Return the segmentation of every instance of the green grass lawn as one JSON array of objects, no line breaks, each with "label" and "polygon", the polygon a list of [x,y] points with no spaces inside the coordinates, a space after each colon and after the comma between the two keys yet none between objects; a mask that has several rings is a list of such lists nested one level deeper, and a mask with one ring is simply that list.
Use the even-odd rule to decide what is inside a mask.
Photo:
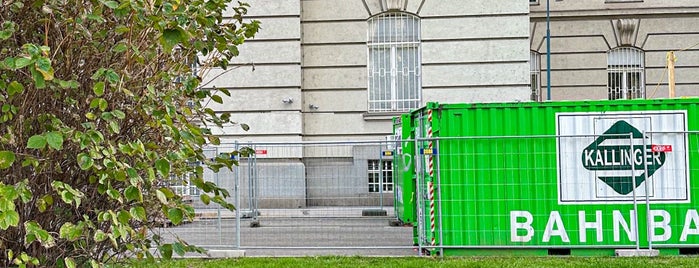
[{"label": "green grass lawn", "polygon": [[349,268],[364,267],[391,267],[400,268],[413,267],[417,268],[432,267],[553,267],[557,268],[574,267],[588,267],[593,268],[616,267],[699,267],[699,257],[680,257],[639,257],[633,258],[611,257],[472,257],[464,258],[450,257],[446,258],[388,257],[314,257],[292,258],[267,258],[251,257],[231,259],[206,260],[200,259],[185,259],[159,262],[155,263],[149,262],[136,262],[125,267],[180,267],[184,268],[205,267],[285,267],[313,268],[320,267],[345,267]]}]

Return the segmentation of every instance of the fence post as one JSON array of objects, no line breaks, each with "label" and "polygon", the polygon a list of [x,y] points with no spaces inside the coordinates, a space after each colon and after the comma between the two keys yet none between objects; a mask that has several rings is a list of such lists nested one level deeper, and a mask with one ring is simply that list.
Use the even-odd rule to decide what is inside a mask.
[{"label": "fence post", "polygon": [[424,207],[423,201],[424,201],[422,189],[424,187],[422,186],[424,173],[422,169],[422,164],[423,159],[420,155],[420,142],[417,135],[413,138],[415,138],[414,166],[416,178],[415,186],[416,188],[416,202],[415,202],[417,209],[417,229],[418,255],[422,257],[423,246],[423,239],[425,239],[424,224]]},{"label": "fence post", "polygon": [[[240,155],[239,153],[237,159],[238,163],[236,167],[234,187],[235,197],[235,204],[236,208],[235,215],[236,221],[235,219],[236,239],[236,248],[240,250],[241,240],[241,236],[240,203],[239,183],[240,177]],[[234,144],[234,151],[239,152],[239,145],[237,139]]]},{"label": "fence post", "polygon": [[379,200],[380,210],[383,210],[383,179],[384,181],[383,170],[384,172],[383,165],[384,163],[382,149],[382,144],[379,144],[379,161],[378,165],[379,177]]},{"label": "fence post", "polygon": [[[437,157],[437,159],[434,159],[435,164],[434,164],[436,185],[435,188],[437,208],[437,214],[438,218],[437,221],[439,225],[439,238],[438,243],[443,246],[443,231],[441,203],[441,196],[440,167],[439,162],[440,156],[439,139],[435,138],[434,141],[434,151],[437,152],[433,157]],[[444,248],[440,246],[440,256],[443,257],[444,255]]]},{"label": "fence post", "polygon": [[[647,231],[649,250],[653,250],[652,241],[652,234],[653,230],[651,228],[650,208],[649,195],[649,181],[647,161],[647,151],[646,136],[646,132],[644,129],[642,133],[643,143],[643,149],[642,147],[643,155],[644,174],[645,178],[644,182],[645,186],[645,191],[646,213],[646,219]],[[634,186],[635,188],[635,183]]]},{"label": "fence post", "polygon": [[632,155],[631,171],[631,175],[633,187],[633,195],[634,219],[633,217],[634,222],[636,249],[638,252],[640,249],[640,237],[638,220],[639,214],[637,201],[636,188],[635,161],[633,160],[634,144],[634,133],[629,133],[630,139],[630,146],[631,150],[630,154]]}]

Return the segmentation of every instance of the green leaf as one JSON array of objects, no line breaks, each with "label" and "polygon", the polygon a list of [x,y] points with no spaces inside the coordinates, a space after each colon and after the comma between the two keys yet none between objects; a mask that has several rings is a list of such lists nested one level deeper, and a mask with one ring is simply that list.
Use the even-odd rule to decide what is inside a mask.
[{"label": "green leaf", "polygon": [[176,29],[165,29],[162,34],[160,38],[160,43],[163,48],[165,53],[169,53],[173,48],[174,47],[180,43],[180,31]]},{"label": "green leaf", "polygon": [[47,73],[50,69],[51,71],[51,63],[49,59],[47,58],[42,57],[37,59],[36,58],[35,64],[36,68],[41,71],[46,71]]},{"label": "green leaf", "polygon": [[37,200],[37,205],[40,212],[42,212],[46,211],[46,209],[53,205],[53,198],[52,196],[47,194],[48,195],[45,195],[41,198]]},{"label": "green leaf", "polygon": [[163,192],[167,198],[171,198],[175,197],[175,195],[173,191],[169,188],[165,187],[161,187],[163,188],[158,189]]},{"label": "green leaf", "polygon": [[168,204],[168,200],[165,194],[159,189],[160,190],[156,190],[156,196],[159,201],[163,204],[167,205]]},{"label": "green leaf", "polygon": [[223,104],[223,101],[221,96],[217,95],[212,95],[211,98],[214,102],[221,104]]},{"label": "green leaf", "polygon": [[141,206],[135,206],[130,209],[130,212],[133,218],[140,221],[146,221],[147,219],[146,213],[145,209]]},{"label": "green leaf", "polygon": [[31,56],[39,56],[40,51],[39,47],[34,44],[30,43],[27,43],[22,46],[22,48]]},{"label": "green leaf", "polygon": [[114,28],[114,32],[121,34],[129,32],[131,28],[123,25],[120,25]]},{"label": "green leaf", "polygon": [[65,89],[69,88],[76,89],[79,85],[76,81],[72,80],[67,81],[56,79],[58,82],[60,87]]},{"label": "green leaf", "polygon": [[12,81],[8,86],[7,90],[8,96],[12,96],[16,94],[21,93],[24,91],[24,86],[18,82],[16,81]]},{"label": "green leaf", "polygon": [[50,132],[46,133],[46,140],[50,148],[52,148],[56,150],[61,150],[64,140],[63,134],[59,132],[53,131],[55,132]]},{"label": "green leaf", "polygon": [[136,187],[132,186],[128,186],[124,191],[124,196],[126,197],[127,201],[138,200],[140,200],[140,190]]},{"label": "green leaf", "polygon": [[125,225],[129,224],[129,220],[132,218],[131,213],[124,210],[120,210],[117,217],[119,221],[119,222]]},{"label": "green leaf", "polygon": [[155,167],[159,174],[163,177],[168,177],[170,173],[170,162],[166,159],[162,158],[155,161]]},{"label": "green leaf", "polygon": [[74,260],[72,258],[68,257],[66,258],[64,258],[64,262],[66,266],[66,268],[76,268],[76,264]]},{"label": "green leaf", "polygon": [[125,113],[120,110],[113,110],[111,113],[118,119],[122,120],[125,119]]},{"label": "green leaf", "polygon": [[98,101],[99,108],[101,111],[105,111],[108,107],[108,102],[104,99],[100,98]]},{"label": "green leaf", "polygon": [[4,21],[2,25],[2,29],[0,31],[0,40],[5,40],[11,37],[12,35],[15,31],[15,23],[11,21]]},{"label": "green leaf", "polygon": [[26,232],[25,237],[25,245],[28,245],[35,241],[39,241],[44,248],[50,248],[55,245],[55,241],[53,237],[46,230],[42,229],[40,225],[34,221],[28,221],[24,223]]},{"label": "green leaf", "polygon": [[183,213],[181,209],[177,208],[169,208],[168,211],[168,218],[174,225],[178,225],[182,222],[183,218]]},{"label": "green leaf", "polygon": [[35,69],[36,68],[29,68],[30,72],[34,81],[34,85],[39,89],[42,89],[46,87],[45,79],[43,74]]},{"label": "green leaf", "polygon": [[18,69],[23,68],[32,64],[33,62],[33,60],[29,58],[24,57],[20,57],[15,59],[15,68]]},{"label": "green leaf", "polygon": [[110,0],[100,0],[100,2],[106,6],[111,9],[116,9],[119,5],[120,4],[116,1]]},{"label": "green leaf", "polygon": [[109,188],[107,191],[107,195],[113,199],[119,201],[121,204],[122,197],[121,199],[121,194],[116,190],[112,188]]},{"label": "green leaf", "polygon": [[212,135],[207,137],[208,138],[210,143],[213,145],[220,145],[220,138],[217,136]]},{"label": "green leaf", "polygon": [[74,225],[73,223],[67,222],[62,225],[59,232],[59,237],[71,241],[75,241],[81,237],[83,232],[83,229],[79,226]]},{"label": "green leaf", "polygon": [[174,252],[178,254],[180,256],[184,256],[185,252],[185,248],[183,244],[179,242],[175,242],[174,244],[173,242],[173,248]]},{"label": "green leaf", "polygon": [[119,82],[120,77],[115,71],[111,69],[107,69],[105,72],[105,75],[108,83],[109,82],[111,84],[115,84]]},{"label": "green leaf", "polygon": [[104,94],[105,88],[105,83],[101,81],[96,83],[95,84],[93,87],[93,92],[96,96],[100,97]]},{"label": "green leaf", "polygon": [[43,79],[47,81],[53,80],[54,76],[54,69],[52,68],[50,60],[48,58],[40,57],[42,58],[38,58],[35,62],[36,70],[42,74],[43,75]]},{"label": "green leaf", "polygon": [[120,53],[126,51],[128,47],[127,46],[126,44],[122,43],[118,43],[112,50],[113,52]]},{"label": "green leaf", "polygon": [[209,205],[211,200],[211,197],[209,195],[205,194],[201,193],[203,194],[200,194],[200,198],[202,202],[206,205]]},{"label": "green leaf", "polygon": [[245,124],[240,124],[242,129],[245,131],[248,131],[250,129],[249,125]]},{"label": "green leaf", "polygon": [[87,170],[93,166],[94,162],[94,160],[86,153],[80,153],[77,158],[79,166],[82,170]]},{"label": "green leaf", "polygon": [[107,239],[107,234],[103,232],[104,231],[98,229],[95,233],[93,237],[93,239],[97,242],[101,242]]},{"label": "green leaf", "polygon": [[15,154],[13,152],[9,151],[0,151],[0,169],[6,169],[12,166],[16,158]]},{"label": "green leaf", "polygon": [[5,230],[7,230],[10,226],[15,227],[17,227],[19,222],[19,213],[14,210],[8,210],[6,211],[0,212],[0,229]]},{"label": "green leaf", "polygon": [[111,131],[116,134],[119,134],[121,129],[120,130],[120,125],[116,122],[115,121],[111,121],[110,123],[109,121],[109,126]]},{"label": "green leaf", "polygon": [[164,244],[159,247],[159,250],[162,255],[162,257],[168,260],[172,258],[173,249],[171,244]]},{"label": "green leaf", "polygon": [[16,59],[12,57],[6,57],[2,62],[3,67],[7,69],[15,70],[16,69],[15,64],[16,66],[15,60],[16,62]]},{"label": "green leaf", "polygon": [[30,137],[27,143],[27,148],[34,149],[42,149],[46,146],[47,142],[46,138],[42,135],[35,135],[31,137]]}]

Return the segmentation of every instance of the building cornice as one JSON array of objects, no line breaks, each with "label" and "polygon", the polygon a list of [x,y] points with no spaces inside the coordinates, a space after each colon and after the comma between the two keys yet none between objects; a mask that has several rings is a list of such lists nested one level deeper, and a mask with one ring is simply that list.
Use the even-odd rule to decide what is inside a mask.
[{"label": "building cornice", "polygon": [[[587,20],[592,19],[629,18],[658,18],[671,16],[674,17],[691,17],[699,16],[699,7],[660,7],[656,8],[626,8],[604,9],[569,10],[551,10],[550,16],[552,20],[574,20],[583,19]],[[529,15],[532,22],[546,21],[546,10],[536,10],[531,10]]]}]

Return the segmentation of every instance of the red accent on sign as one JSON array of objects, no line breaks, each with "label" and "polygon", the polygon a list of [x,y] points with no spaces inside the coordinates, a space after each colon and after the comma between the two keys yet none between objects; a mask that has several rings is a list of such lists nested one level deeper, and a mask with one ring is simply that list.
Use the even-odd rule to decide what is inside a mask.
[{"label": "red accent on sign", "polygon": [[267,154],[267,150],[261,149],[257,149],[259,150],[255,150],[255,154],[263,154],[261,155]]},{"label": "red accent on sign", "polygon": [[672,145],[652,145],[651,147],[651,151],[654,152],[672,152]]}]

